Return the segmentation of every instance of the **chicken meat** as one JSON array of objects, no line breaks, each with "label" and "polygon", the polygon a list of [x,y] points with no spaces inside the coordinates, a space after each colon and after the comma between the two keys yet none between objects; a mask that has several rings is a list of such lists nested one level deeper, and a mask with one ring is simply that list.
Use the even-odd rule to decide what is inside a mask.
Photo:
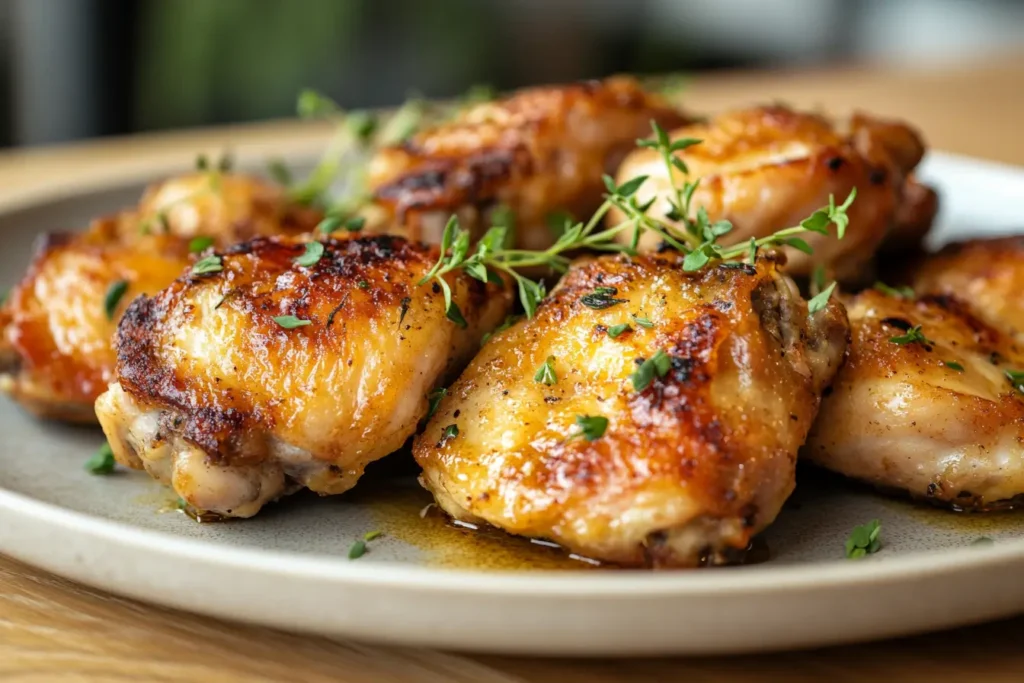
[{"label": "chicken meat", "polygon": [[602,174],[612,173],[636,140],[649,132],[651,119],[673,128],[687,121],[661,97],[644,91],[633,78],[617,77],[602,81],[527,89],[500,100],[478,104],[462,112],[454,121],[424,130],[405,142],[379,150],[369,165],[368,177],[373,199],[368,211],[370,229],[396,231],[413,239],[437,243],[450,214],[456,213],[477,239],[492,220],[492,211],[500,205],[513,213],[518,247],[543,250],[556,239],[549,221],[562,212],[581,218],[589,217],[602,201]]},{"label": "chicken meat", "polygon": [[759,259],[756,266],[727,263],[685,273],[679,255],[611,256],[577,262],[534,315],[495,335],[452,386],[414,445],[414,456],[423,469],[421,481],[448,515],[466,522],[491,524],[512,534],[553,540],[572,552],[621,565],[667,567],[722,561],[746,548],[752,536],[771,523],[794,488],[796,455],[816,414],[821,394],[842,361],[849,333],[842,306],[835,301],[813,314],[771,254]]},{"label": "chicken meat", "polygon": [[259,238],[218,252],[212,271],[185,274],[156,296],[136,298],[118,327],[116,379],[95,404],[98,416],[118,462],[145,471],[169,486],[193,508],[226,517],[251,517],[266,503],[303,486],[324,495],[343,493],[355,484],[367,464],[396,450],[411,436],[428,409],[428,395],[449,371],[460,367],[479,347],[480,338],[504,319],[512,302],[509,288],[450,273],[444,276],[464,320],[461,326],[446,317],[443,289],[437,284],[417,285],[438,258],[437,250],[392,236],[362,236],[308,243],[296,238]]},{"label": "chicken meat", "polygon": [[[734,111],[672,131],[671,139],[693,138],[701,142],[674,152],[689,169],[689,177],[674,169],[671,178],[657,149],[639,148],[627,157],[616,174],[619,185],[637,176],[649,176],[635,196],[640,204],[658,198],[648,213],[661,216],[668,212],[674,184],[701,179],[692,199],[691,211],[704,206],[711,220],[730,220],[735,228],[720,240],[722,244],[734,244],[769,235],[780,229],[795,226],[814,211],[828,204],[830,194],[841,203],[855,187],[858,195],[849,212],[849,226],[843,241],[831,235],[810,234],[804,237],[813,249],[813,256],[788,247],[787,272],[808,275],[816,264],[824,264],[842,278],[857,276],[891,229],[901,225],[907,234],[929,224],[936,208],[934,192],[907,178],[924,154],[924,143],[915,131],[903,123],[886,121],[859,114],[842,123],[777,105]],[[658,235],[650,232],[641,238],[640,249],[653,250],[659,247]],[[616,224],[625,218],[619,210],[611,211],[608,220]],[[631,239],[627,230],[621,239]]]},{"label": "chicken meat", "polygon": [[902,296],[868,289],[846,303],[853,334],[848,359],[824,400],[802,456],[829,469],[888,490],[906,492],[915,498],[959,509],[984,510],[1013,506],[1024,498],[1024,354],[1010,335],[975,317],[963,302],[947,295]]},{"label": "chicken meat", "polygon": [[112,379],[116,356],[111,344],[117,321],[135,296],[159,292],[181,274],[190,261],[190,251],[209,244],[225,246],[255,235],[311,231],[320,217],[320,212],[291,204],[281,188],[247,176],[209,172],[189,174],[164,181],[149,188],[136,209],[95,221],[85,232],[50,235],[40,243],[29,270],[0,310],[0,389],[41,417],[94,424],[93,404]]}]

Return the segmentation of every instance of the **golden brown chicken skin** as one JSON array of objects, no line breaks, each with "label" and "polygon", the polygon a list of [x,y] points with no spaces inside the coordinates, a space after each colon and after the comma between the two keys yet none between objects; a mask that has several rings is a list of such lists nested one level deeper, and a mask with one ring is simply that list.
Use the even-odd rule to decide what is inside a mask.
[{"label": "golden brown chicken skin", "polygon": [[1019,342],[1024,342],[1024,235],[1004,238],[982,239],[948,245],[937,254],[926,258],[913,271],[911,282],[916,292],[954,295],[969,303],[973,312],[992,326],[1006,330]]},{"label": "golden brown chicken skin", "polygon": [[547,220],[554,212],[565,211],[579,218],[588,217],[602,201],[602,173],[612,173],[637,138],[648,134],[652,118],[669,127],[685,124],[685,118],[660,97],[644,91],[633,78],[617,77],[608,80],[522,90],[506,98],[473,106],[449,123],[427,129],[402,144],[382,149],[370,163],[369,180],[373,201],[371,222],[426,242],[437,243],[449,215],[458,213],[462,222],[477,238],[489,224],[491,210],[500,204],[514,211],[517,243],[522,248],[543,249],[556,239]]},{"label": "golden brown chicken skin", "polygon": [[825,399],[802,456],[834,471],[886,489],[906,492],[916,498],[958,509],[990,510],[1019,503],[1024,492],[1024,398],[1019,388],[1024,376],[1012,382],[1006,372],[1024,370],[1024,353],[1008,335],[976,318],[961,301],[944,295],[903,298],[869,290],[850,299],[847,306],[853,332],[848,359]]},{"label": "golden brown chicken skin", "polygon": [[[38,416],[83,423],[95,422],[93,404],[112,379],[116,356],[111,344],[117,321],[134,297],[154,293],[169,285],[189,264],[190,238],[208,237],[214,245],[225,246],[252,235],[311,231],[321,216],[319,212],[290,204],[282,189],[255,178],[240,175],[206,172],[188,174],[158,183],[147,190],[137,209],[95,221],[84,233],[52,235],[43,240],[25,277],[13,290],[0,312],[0,389]],[[107,298],[113,289],[124,288],[107,315]]]},{"label": "golden brown chicken skin", "polygon": [[[797,225],[807,216],[828,203],[830,194],[840,203],[856,187],[858,195],[849,212],[849,226],[844,241],[816,233],[804,236],[815,252],[811,256],[788,247],[787,272],[807,275],[817,263],[828,265],[841,278],[857,274],[900,218],[910,228],[914,222],[930,221],[925,196],[908,197],[919,209],[912,211],[902,207],[907,200],[906,178],[924,154],[924,144],[916,132],[903,123],[883,121],[859,113],[841,124],[815,114],[799,112],[783,106],[768,106],[730,112],[671,132],[672,140],[691,138],[703,141],[676,153],[690,169],[689,178],[674,170],[675,183],[700,178],[700,184],[693,196],[691,210],[704,206],[711,220],[731,220],[735,229],[720,240],[724,244],[733,244],[770,235],[777,230]],[[649,211],[660,216],[668,211],[671,181],[658,150],[642,148],[627,156],[616,175],[618,184],[638,176],[650,176],[636,195],[641,203],[656,196],[662,197]],[[650,233],[641,239],[641,249],[658,248],[657,234]],[[608,220],[618,223],[624,218],[616,209]]]},{"label": "golden brown chicken skin", "polygon": [[464,363],[478,348],[481,336],[501,323],[512,301],[509,290],[462,275],[445,275],[467,324],[464,328],[446,318],[441,287],[416,284],[437,260],[437,250],[388,236],[325,240],[321,258],[307,267],[295,263],[308,247],[295,238],[261,238],[230,248],[222,254],[222,270],[202,275],[186,274],[154,297],[141,297],[132,304],[119,326],[117,379],[95,404],[99,419],[118,460],[169,485],[194,508],[232,517],[250,517],[269,501],[303,486],[322,494],[339,494],[353,487],[367,464],[400,448],[429,409],[427,396],[446,373]]},{"label": "golden brown chicken skin", "polygon": [[[414,445],[414,456],[423,469],[422,482],[446,512],[459,520],[493,525],[513,534],[550,539],[581,555],[623,565],[664,567],[697,565],[706,557],[713,561],[745,548],[753,535],[771,523],[794,487],[796,455],[817,412],[820,394],[840,364],[846,344],[847,326],[842,307],[834,302],[811,317],[794,284],[766,257],[755,267],[730,263],[687,274],[673,256],[604,257],[575,264],[533,317],[493,336],[453,386]],[[660,356],[664,372],[637,389],[631,376]],[[549,358],[553,381],[538,373]],[[608,419],[606,429],[594,431],[594,417]]]}]

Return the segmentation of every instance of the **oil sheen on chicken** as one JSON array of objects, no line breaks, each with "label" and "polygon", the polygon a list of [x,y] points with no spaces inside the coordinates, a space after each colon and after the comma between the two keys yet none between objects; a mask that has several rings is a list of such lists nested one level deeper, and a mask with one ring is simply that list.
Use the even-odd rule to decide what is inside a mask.
[{"label": "oil sheen on chicken", "polygon": [[[831,236],[811,234],[804,237],[813,249],[813,256],[788,247],[787,272],[806,274],[817,264],[825,264],[841,277],[856,276],[891,229],[903,222],[908,233],[930,223],[935,210],[935,195],[913,180],[909,192],[907,178],[924,153],[924,144],[915,131],[903,123],[885,121],[858,114],[839,124],[818,115],[799,112],[779,105],[730,112],[671,132],[671,139],[694,138],[702,142],[675,153],[689,166],[690,179],[701,178],[692,200],[692,208],[705,207],[711,220],[730,220],[735,229],[720,240],[724,244],[739,243],[796,225],[813,212],[828,203],[830,193],[840,203],[855,186],[859,194],[849,211],[850,224],[844,241]],[[667,197],[672,193],[671,181],[658,150],[644,148],[634,151],[621,165],[616,178],[619,184],[638,176],[650,176],[636,195],[641,204],[656,195],[662,198],[650,209],[651,215],[663,215],[668,209]],[[641,247],[651,250],[658,247],[657,234],[649,233],[641,238]],[[616,222],[623,220],[621,213],[613,210],[608,220]],[[672,172],[677,183],[687,180],[679,171]]]},{"label": "oil sheen on chicken", "polygon": [[458,213],[461,221],[477,238],[489,222],[491,210],[500,204],[514,212],[518,246],[531,249],[544,249],[556,239],[548,220],[556,212],[567,212],[579,218],[589,217],[601,202],[603,173],[612,173],[624,156],[649,129],[652,118],[668,128],[684,124],[687,120],[660,97],[644,91],[633,78],[617,77],[603,81],[527,89],[500,100],[472,106],[454,121],[423,131],[405,143],[380,150],[369,167],[369,182],[374,197],[370,224],[433,243],[439,242],[443,227],[452,213]]},{"label": "oil sheen on chicken", "polygon": [[960,301],[944,295],[904,298],[870,290],[853,297],[847,304],[852,331],[849,357],[824,402],[802,456],[836,472],[888,489],[909,493],[912,497],[960,509],[990,510],[1020,502],[1024,489],[1024,396],[1006,372],[1024,370],[1024,354],[1009,335],[979,320]]},{"label": "oil sheen on chicken", "polygon": [[294,261],[307,251],[304,242],[293,238],[260,238],[223,251],[221,272],[184,275],[159,294],[134,301],[118,328],[116,380],[97,402],[97,414],[119,463],[146,470],[197,509],[234,517],[251,517],[266,503],[303,486],[322,494],[339,494],[354,486],[367,464],[396,450],[411,436],[428,409],[427,396],[447,372],[465,362],[478,347],[481,336],[501,322],[510,307],[511,295],[505,288],[480,282],[462,274],[445,276],[467,325],[463,328],[446,318],[441,287],[416,284],[437,260],[437,250],[388,236],[325,240],[323,256],[307,267]]},{"label": "oil sheen on chicken", "polygon": [[[793,284],[767,256],[755,266],[728,264],[685,273],[678,258],[666,256],[604,257],[575,264],[533,317],[495,335],[451,388],[414,446],[414,456],[423,469],[422,482],[449,515],[467,522],[491,524],[513,534],[550,539],[581,555],[628,566],[696,566],[704,560],[720,561],[747,546],[752,536],[771,523],[794,487],[796,455],[817,412],[821,392],[842,362],[848,330],[842,306],[834,302],[812,316]],[[636,389],[631,377],[658,358],[664,373],[652,372],[649,384]],[[538,373],[547,362],[552,375]]]},{"label": "oil sheen on chicken", "polygon": [[[40,416],[79,422],[95,422],[93,403],[111,380],[116,357],[111,343],[117,322],[133,297],[154,293],[169,285],[189,264],[190,238],[205,236],[221,247],[253,235],[312,230],[320,213],[289,204],[282,189],[246,176],[216,173],[195,173],[174,178],[149,187],[137,209],[95,221],[84,233],[50,235],[42,241],[24,278],[12,291],[0,315],[0,389]],[[108,315],[108,294],[123,287],[122,294],[109,301],[112,307]]]}]

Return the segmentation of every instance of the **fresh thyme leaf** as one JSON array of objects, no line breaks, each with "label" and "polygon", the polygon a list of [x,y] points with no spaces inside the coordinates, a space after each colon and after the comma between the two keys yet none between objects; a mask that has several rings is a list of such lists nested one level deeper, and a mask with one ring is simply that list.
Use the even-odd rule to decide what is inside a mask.
[{"label": "fresh thyme leaf", "polygon": [[381,145],[388,145],[403,142],[414,134],[420,126],[426,113],[426,104],[419,98],[410,98],[388,119],[382,128],[378,140]]},{"label": "fresh thyme leaf", "polygon": [[525,278],[519,277],[517,283],[521,302],[528,319],[533,317],[540,302],[544,297],[546,293],[543,283],[534,282]]},{"label": "fresh thyme leaf", "polygon": [[893,344],[904,345],[918,343],[925,346],[933,344],[923,333],[921,324],[910,328],[902,335],[892,337],[888,340]]},{"label": "fresh thyme leaf", "polygon": [[329,314],[326,323],[326,327],[330,327],[335,319],[336,315],[344,306],[348,298],[349,294],[347,292],[343,297],[341,301],[335,306]]},{"label": "fresh thyme leaf", "polygon": [[880,537],[881,527],[879,520],[873,520],[866,524],[855,527],[850,536],[845,543],[845,553],[847,558],[856,559],[863,557],[868,554],[876,553],[881,548],[881,541]]},{"label": "fresh thyme leaf", "polygon": [[316,232],[321,234],[328,235],[338,230],[344,221],[343,217],[336,215],[328,215],[316,226]]},{"label": "fresh thyme leaf", "polygon": [[438,447],[442,446],[452,439],[459,435],[459,427],[455,424],[449,424],[443,429],[441,438],[438,443]]},{"label": "fresh thyme leaf", "polygon": [[350,547],[348,554],[348,560],[355,560],[363,556],[367,550],[366,542],[363,540],[356,540]]},{"label": "fresh thyme leaf", "polygon": [[607,418],[602,416],[577,415],[575,419],[575,424],[580,430],[573,436],[581,436],[585,439],[590,442],[594,441],[604,435],[608,426],[609,422]]},{"label": "fresh thyme leaf", "polygon": [[365,533],[363,539],[366,543],[372,541],[382,536],[383,536],[383,532],[376,530]]},{"label": "fresh thyme leaf", "polygon": [[199,236],[190,240],[188,247],[190,253],[199,253],[210,247],[214,242],[214,238],[207,236]]},{"label": "fresh thyme leaf", "polygon": [[655,377],[664,377],[668,372],[671,367],[671,357],[663,350],[659,349],[652,357],[642,361],[637,369],[631,376],[632,383],[635,391],[640,392],[644,391],[651,383]]},{"label": "fresh thyme leaf", "polygon": [[283,316],[276,316],[272,318],[279,326],[285,329],[294,329],[300,327],[307,326],[312,324],[312,320],[300,319],[293,315],[287,315]]},{"label": "fresh thyme leaf", "polygon": [[970,546],[989,546],[994,544],[994,540],[992,538],[985,536],[980,537],[976,538],[971,542]]},{"label": "fresh thyme leaf", "polygon": [[548,214],[545,218],[545,222],[552,234],[556,239],[560,238],[575,222],[573,216],[565,211],[557,210]]},{"label": "fresh thyme leaf", "polygon": [[439,387],[432,392],[427,396],[428,402],[428,412],[425,419],[429,420],[436,412],[442,400],[447,394],[447,388],[443,387]]},{"label": "fresh thyme leaf", "polygon": [[797,237],[782,239],[782,243],[806,254],[813,254],[813,249],[804,239]]},{"label": "fresh thyme leaf", "polygon": [[915,295],[914,290],[908,286],[892,287],[880,281],[876,281],[873,286],[873,288],[889,296],[900,298],[913,298]]},{"label": "fresh thyme leaf", "polygon": [[821,293],[826,286],[826,270],[824,264],[819,264],[813,270],[810,283],[812,294],[816,295]]},{"label": "fresh thyme leaf", "polygon": [[104,302],[104,310],[109,321],[113,320],[114,314],[120,301],[128,289],[130,283],[126,280],[119,280],[110,284],[105,295]]},{"label": "fresh thyme leaf", "polygon": [[223,267],[221,257],[215,254],[211,254],[195,263],[191,270],[191,274],[196,275],[200,275],[218,272],[222,271]]},{"label": "fresh thyme leaf", "polygon": [[808,301],[808,311],[809,315],[813,315],[815,313],[826,308],[833,292],[838,284],[835,281]]},{"label": "fresh thyme leaf", "polygon": [[613,298],[619,291],[613,287],[596,287],[593,292],[582,296],[579,301],[589,308],[597,310],[603,310],[623,303],[627,303],[628,299],[621,299]]},{"label": "fresh thyme leaf", "polygon": [[355,140],[365,143],[370,140],[378,125],[377,117],[373,113],[359,110],[360,111],[350,111],[345,118],[344,124],[349,132]]},{"label": "fresh thyme leaf", "polygon": [[548,356],[544,362],[538,369],[534,376],[534,381],[549,386],[551,386],[557,383],[557,376],[554,367],[555,356]]},{"label": "fresh thyme leaf", "polygon": [[632,317],[635,323],[641,327],[650,329],[654,327],[654,323],[646,317],[641,317],[635,314],[632,314]]},{"label": "fresh thyme leaf", "polygon": [[88,473],[95,475],[105,475],[110,474],[115,470],[116,461],[109,443],[105,443],[85,462],[84,467]]},{"label": "fresh thyme leaf", "polygon": [[610,338],[614,339],[627,332],[632,331],[632,327],[627,323],[623,323],[608,327],[607,334]]},{"label": "fresh thyme leaf", "polygon": [[957,362],[953,361],[944,361],[943,364],[948,368],[960,373],[964,372],[964,366]]},{"label": "fresh thyme leaf", "polygon": [[636,192],[648,178],[648,176],[638,176],[620,185],[614,190],[614,194],[627,198],[635,194]]},{"label": "fresh thyme leaf", "polygon": [[467,91],[463,97],[464,104],[469,105],[492,101],[497,97],[497,90],[493,85],[484,83],[479,83],[471,86]]},{"label": "fresh thyme leaf", "polygon": [[1003,372],[1014,388],[1023,393],[1024,393],[1024,371],[1019,371],[1008,369]]},{"label": "fresh thyme leaf", "polygon": [[330,98],[313,89],[305,89],[300,92],[296,106],[298,117],[306,119],[327,117],[336,115],[341,113],[341,108]]},{"label": "fresh thyme leaf", "polygon": [[344,222],[344,228],[347,232],[354,233],[360,232],[364,228],[366,220],[363,216],[356,216],[350,218]]},{"label": "fresh thyme leaf", "polygon": [[[357,287],[363,290],[368,290],[370,286],[367,280],[359,280],[357,283]],[[454,304],[451,305],[454,306]]]},{"label": "fresh thyme leaf", "polygon": [[295,264],[304,267],[312,267],[320,260],[324,253],[324,244],[318,241],[313,241],[305,243],[305,252],[293,260]]},{"label": "fresh thyme leaf", "polygon": [[195,165],[196,170],[201,171],[205,171],[209,169],[209,161],[207,155],[203,153],[199,153],[196,158]]}]

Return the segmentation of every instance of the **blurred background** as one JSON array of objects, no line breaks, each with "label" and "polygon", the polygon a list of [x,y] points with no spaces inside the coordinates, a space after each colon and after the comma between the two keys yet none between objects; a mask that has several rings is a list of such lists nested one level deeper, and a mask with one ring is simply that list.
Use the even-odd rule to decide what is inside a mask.
[{"label": "blurred background", "polygon": [[299,88],[314,87],[353,107],[396,105],[412,93],[433,97],[455,96],[480,83],[504,89],[523,85],[599,76],[622,71],[652,73],[679,71],[694,74],[714,69],[804,66],[854,62],[906,63],[955,61],[1024,44],[1024,2],[1013,0],[75,0],[0,0],[0,146],[34,145],[116,134],[292,116]]}]

